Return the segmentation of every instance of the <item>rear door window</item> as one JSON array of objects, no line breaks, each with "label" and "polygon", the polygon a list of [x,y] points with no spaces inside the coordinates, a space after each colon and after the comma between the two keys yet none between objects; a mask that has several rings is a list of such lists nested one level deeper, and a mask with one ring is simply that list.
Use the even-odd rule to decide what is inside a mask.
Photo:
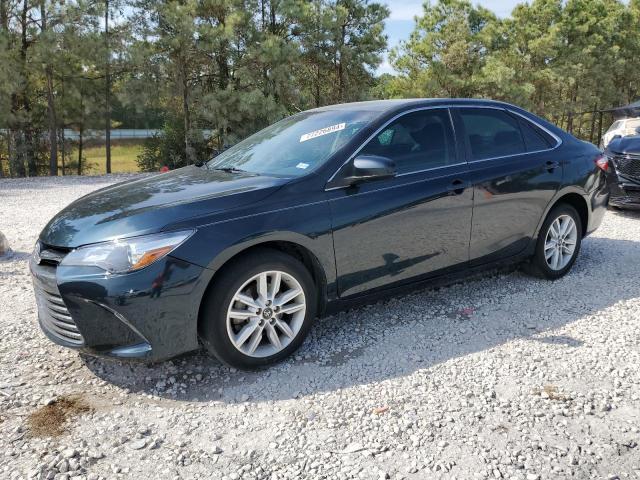
[{"label": "rear door window", "polygon": [[467,140],[471,153],[471,161],[476,161],[498,157],[521,154],[526,152],[525,142],[518,121],[505,111],[497,109],[479,108],[461,108],[459,112],[463,123]]}]

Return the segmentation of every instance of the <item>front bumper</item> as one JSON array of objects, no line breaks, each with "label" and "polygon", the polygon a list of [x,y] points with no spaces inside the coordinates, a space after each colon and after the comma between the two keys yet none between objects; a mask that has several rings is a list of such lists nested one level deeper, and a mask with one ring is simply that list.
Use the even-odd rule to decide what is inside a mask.
[{"label": "front bumper", "polygon": [[125,358],[151,362],[165,359],[199,348],[197,332],[198,309],[210,278],[210,271],[173,257],[168,256],[141,270],[123,275],[107,275],[104,271],[88,267],[68,267],[40,261],[38,257],[31,257],[30,264],[38,310],[39,323],[45,335],[55,343],[93,355],[115,358]]},{"label": "front bumper", "polygon": [[636,182],[625,178],[616,176],[615,181],[611,181],[610,186],[611,195],[610,196],[609,204],[615,207],[630,209],[640,209],[640,182]]},{"label": "front bumper", "polygon": [[640,158],[623,158],[619,155],[612,158],[612,163],[615,169],[608,176],[608,182],[610,193],[610,197],[609,204],[615,207],[631,209],[640,209]]}]

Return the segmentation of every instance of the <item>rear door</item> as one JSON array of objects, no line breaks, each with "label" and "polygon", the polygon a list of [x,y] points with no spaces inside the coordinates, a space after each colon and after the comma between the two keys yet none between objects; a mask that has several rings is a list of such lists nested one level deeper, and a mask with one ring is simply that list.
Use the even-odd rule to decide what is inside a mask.
[{"label": "rear door", "polygon": [[500,108],[460,107],[455,110],[456,128],[463,140],[463,147],[467,153],[474,194],[474,204],[470,246],[470,261],[473,266],[518,254],[526,248],[548,204],[560,186],[562,179],[562,168],[554,148],[560,142],[550,134],[520,115]]},{"label": "rear door", "polygon": [[430,274],[452,266],[467,266],[472,208],[472,191],[469,185],[467,164],[457,151],[450,114],[447,108],[430,108],[403,114],[383,128],[360,150],[359,154],[379,155],[394,159],[398,174],[393,178],[364,183],[328,191],[334,228],[334,243],[339,292],[341,296],[348,296]]}]

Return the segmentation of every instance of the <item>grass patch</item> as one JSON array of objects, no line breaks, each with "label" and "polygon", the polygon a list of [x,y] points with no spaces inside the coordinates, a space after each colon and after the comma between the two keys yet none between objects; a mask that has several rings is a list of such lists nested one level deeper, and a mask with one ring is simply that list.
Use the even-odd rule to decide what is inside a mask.
[{"label": "grass patch", "polygon": [[[139,142],[124,142],[111,145],[111,155],[112,173],[130,173],[140,171],[136,162],[137,157],[142,150],[143,144]],[[85,174],[97,175],[106,173],[106,158],[105,145],[98,145],[85,147],[83,154],[87,163],[90,167]]]},{"label": "grass patch", "polygon": [[67,396],[69,397],[60,397],[53,402],[40,408],[28,416],[27,422],[30,434],[35,437],[53,437],[58,436],[64,433],[67,421],[81,414],[90,412],[92,409],[85,401],[78,397]]}]

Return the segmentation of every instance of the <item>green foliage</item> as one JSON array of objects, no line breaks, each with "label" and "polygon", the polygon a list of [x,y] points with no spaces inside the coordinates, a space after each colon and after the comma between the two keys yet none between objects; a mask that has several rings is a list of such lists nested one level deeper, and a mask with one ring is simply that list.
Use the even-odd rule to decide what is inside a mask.
[{"label": "green foliage", "polygon": [[[184,154],[185,150],[184,142],[185,136],[183,123],[174,119],[173,121],[167,122],[164,126],[161,133],[145,140],[142,150],[136,160],[140,171],[147,172],[157,172],[162,167],[166,166],[172,169],[179,168],[188,165],[187,159]],[[195,163],[207,161],[212,155],[212,149],[200,132],[193,131],[190,140],[191,145],[194,150],[194,155]]]},{"label": "green foliage", "polygon": [[[390,10],[379,0],[99,0],[0,0],[0,174],[16,176],[63,173],[80,173],[92,167],[84,143],[91,130],[105,130],[107,106],[111,112],[110,127],[163,129],[161,134],[147,142],[138,160],[141,169],[154,171],[165,165],[172,168],[205,160],[212,153],[291,113],[328,104],[377,98],[424,97],[484,97],[509,101],[535,111],[584,138],[593,139],[595,116],[575,114],[625,104],[640,97],[640,0],[533,0],[516,6],[510,17],[501,19],[471,0],[427,1],[409,39],[389,53],[395,73],[374,77],[387,45],[383,27]],[[103,30],[106,5],[112,18],[108,37]],[[83,141],[64,139],[64,128],[82,135]],[[107,65],[112,79],[109,105],[106,99]]]},{"label": "green foliage", "polygon": [[[492,98],[512,102],[539,113],[584,138],[593,139],[595,110],[623,105],[636,99],[640,94],[640,85],[637,74],[640,63],[640,1],[634,0],[627,4],[617,0],[535,0],[517,5],[509,18],[499,19],[483,8],[473,6],[468,0],[442,0],[434,4],[426,3],[410,39],[391,52],[391,62],[399,74],[391,78],[381,78],[375,91],[384,98],[408,96],[423,97],[439,96]],[[588,115],[575,115],[586,111]]]},{"label": "green foliage", "polygon": [[418,96],[425,90],[431,92],[431,96],[460,97],[471,97],[477,88],[479,74],[488,45],[484,30],[489,23],[496,21],[496,17],[485,8],[472,6],[469,0],[443,0],[435,4],[425,3],[423,16],[417,19],[416,27],[409,40],[399,48],[391,52],[391,60],[394,66],[401,74],[399,91],[409,91],[411,96]]},{"label": "green foliage", "polygon": [[[150,140],[139,160],[144,169],[156,169],[162,160],[170,165],[182,165],[200,161],[204,150],[202,140],[194,137],[203,130],[212,130],[207,149],[220,149],[293,112],[327,104],[366,98],[375,82],[374,73],[386,45],[382,22],[390,12],[380,4],[366,0],[233,0],[209,2],[195,1],[177,2],[142,0],[137,5],[142,15],[137,23],[136,41],[131,44],[130,55],[145,67],[126,80],[126,91],[143,92],[152,80],[154,86],[152,104],[161,106],[173,120],[166,125],[162,137]],[[128,101],[135,102],[141,97],[129,95]]]},{"label": "green foliage", "polygon": [[[140,166],[151,171],[164,164],[173,167],[201,161],[213,149],[225,146],[290,113],[318,105],[366,98],[375,82],[374,74],[386,45],[382,22],[388,15],[388,9],[372,0],[126,0],[91,1],[29,0],[23,1],[0,0],[0,128],[7,130],[5,142],[0,144],[0,169],[17,176],[46,173],[51,158],[50,173],[84,171],[82,145],[64,140],[59,132],[68,127],[85,136],[89,130],[105,129],[107,107],[111,112],[111,127],[150,128],[163,126],[162,134],[148,142],[140,158]],[[104,29],[105,7],[112,18],[107,38]],[[112,80],[110,100],[106,103],[107,67]],[[214,132],[205,141],[202,130]]]}]

